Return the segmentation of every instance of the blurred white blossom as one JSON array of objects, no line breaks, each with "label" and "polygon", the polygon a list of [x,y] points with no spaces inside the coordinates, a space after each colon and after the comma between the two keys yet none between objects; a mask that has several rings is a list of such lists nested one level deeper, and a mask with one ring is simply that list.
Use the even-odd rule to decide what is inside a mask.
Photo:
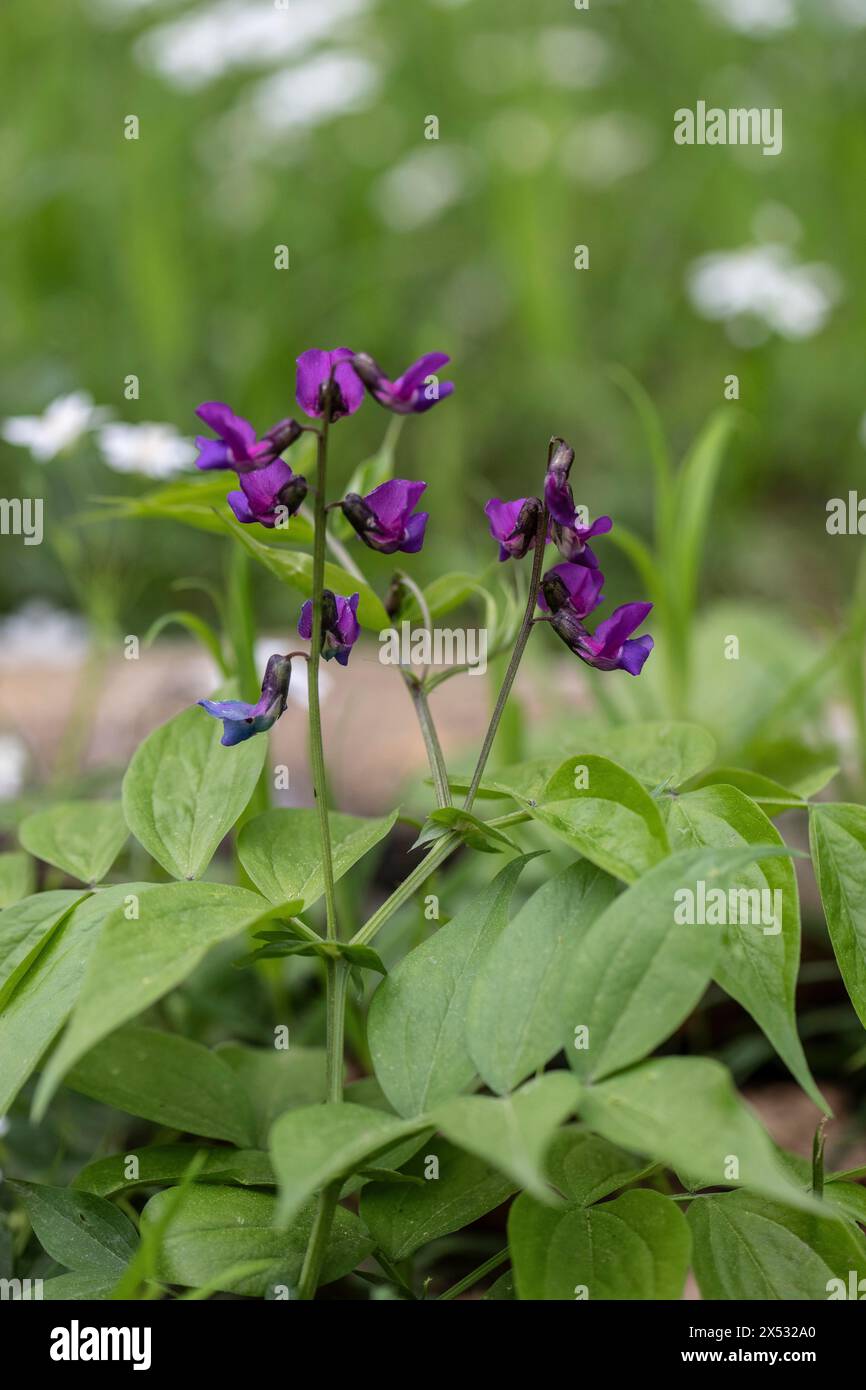
[{"label": "blurred white blossom", "polygon": [[771,35],[792,27],[797,24],[797,13],[793,0],[704,0],[705,5],[733,29],[759,37]]},{"label": "blurred white blossom", "polygon": [[408,231],[434,220],[462,196],[466,182],[466,159],[462,152],[452,147],[431,144],[410,154],[381,177],[374,186],[372,195],[373,201],[383,221],[395,231]]},{"label": "blurred white blossom", "polygon": [[28,669],[77,663],[85,655],[88,645],[88,628],[83,619],[42,599],[31,599],[0,621],[0,669]]},{"label": "blurred white blossom", "polygon": [[613,111],[581,121],[572,126],[564,138],[559,155],[560,164],[565,174],[587,185],[604,187],[640,170],[653,160],[656,146],[655,137],[642,121],[629,113]]},{"label": "blurred white blossom", "polygon": [[138,424],[117,422],[106,425],[99,432],[99,442],[104,460],[115,472],[136,473],[155,479],[167,478],[188,467],[197,459],[198,451],[192,440],[183,436],[171,424],[146,422]]},{"label": "blurred white blossom", "polygon": [[10,800],[17,796],[23,785],[27,762],[27,751],[22,741],[14,735],[0,735],[0,801]]},{"label": "blurred white blossom", "polygon": [[76,391],[57,398],[50,403],[42,415],[9,417],[2,424],[2,436],[8,443],[29,449],[35,460],[45,462],[74,447],[87,432],[103,422],[109,416],[106,409],[95,406],[92,397],[85,391]]},{"label": "blurred white blossom", "polygon": [[688,292],[694,306],[706,319],[726,321],[733,329],[733,337],[738,338],[737,324],[750,318],[759,320],[767,330],[793,341],[810,337],[822,329],[841,292],[840,281],[832,268],[823,264],[798,264],[789,247],[776,244],[746,246],[736,251],[712,253],[692,264],[687,273]]},{"label": "blurred white blossom", "polygon": [[604,78],[610,65],[610,47],[602,37],[588,28],[551,27],[543,29],[538,36],[538,53],[543,75],[558,86],[576,89],[587,89],[597,86]]},{"label": "blurred white blossom", "polygon": [[290,4],[278,7],[272,0],[251,3],[247,0],[220,0],[186,12],[182,17],[154,27],[139,39],[134,52],[144,65],[156,69],[168,82],[179,88],[194,89],[213,81],[234,68],[270,66],[309,52],[314,45],[335,35],[350,19],[368,10],[370,0],[290,0]]}]

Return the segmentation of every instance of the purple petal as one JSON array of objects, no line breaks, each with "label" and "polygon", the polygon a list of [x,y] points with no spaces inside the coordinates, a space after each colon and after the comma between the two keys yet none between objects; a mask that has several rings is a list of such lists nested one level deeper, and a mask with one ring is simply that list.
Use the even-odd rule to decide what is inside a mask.
[{"label": "purple petal", "polygon": [[374,513],[384,529],[407,525],[408,515],[414,508],[427,486],[426,482],[398,479],[393,479],[382,483],[366,496],[364,500]]},{"label": "purple petal", "polygon": [[283,460],[278,458],[266,466],[241,476],[240,482],[253,514],[260,519],[273,511],[278,493],[294,476],[291,467]]},{"label": "purple petal", "polygon": [[196,702],[201,706],[211,715],[220,719],[245,719],[251,717],[256,709],[248,703],[233,700],[221,701],[215,701],[203,699]]},{"label": "purple petal", "polygon": [[254,523],[257,519],[251,510],[246,497],[242,491],[234,490],[227,495],[227,501],[238,521],[244,524]]},{"label": "purple petal", "polygon": [[577,527],[581,539],[585,541],[592,537],[608,533],[612,530],[613,522],[609,516],[598,517],[588,528]]},{"label": "purple petal", "polygon": [[360,627],[356,615],[360,596],[358,592],[348,599],[341,596],[336,596],[337,612],[337,632],[342,642],[349,646],[353,645],[360,635]]},{"label": "purple petal", "polygon": [[323,350],[310,349],[304,352],[297,360],[296,396],[300,406],[309,416],[318,417],[322,414],[319,403],[320,390],[323,383],[327,381],[330,370],[330,354]]},{"label": "purple petal", "polygon": [[528,499],[520,498],[513,501],[503,501],[493,497],[485,506],[484,511],[489,520],[491,537],[502,543],[512,535],[523,507]]},{"label": "purple petal", "polygon": [[197,436],[195,442],[200,451],[196,464],[201,469],[228,469],[232,467],[232,463],[228,446],[223,441],[210,439],[203,436]]},{"label": "purple petal", "polygon": [[415,391],[424,385],[425,380],[428,376],[438,374],[439,369],[450,361],[449,355],[439,352],[433,352],[424,355],[408,367],[404,373],[393,382],[393,391],[396,396],[405,399],[409,398]]},{"label": "purple petal", "polygon": [[356,412],[364,402],[365,387],[349,361],[354,355],[348,348],[340,348],[331,353],[332,361],[341,363],[335,370],[335,379],[346,407],[346,413],[350,415]]},{"label": "purple petal", "polygon": [[[604,577],[600,570],[569,562],[564,562],[553,567],[549,573],[560,578],[568,591],[572,606],[581,618],[593,611],[601,602]],[[539,592],[538,604],[545,611],[550,611],[543,594]]]},{"label": "purple petal", "polygon": [[603,657],[615,655],[626,639],[641,625],[652,609],[653,604],[644,602],[633,602],[618,607],[611,616],[599,624],[593,637],[599,653]]},{"label": "purple petal", "polygon": [[449,381],[439,382],[437,394],[429,398],[422,392],[416,395],[412,408],[415,413],[424,413],[440,401],[445,399],[454,392],[454,383]]},{"label": "purple petal", "polygon": [[306,640],[310,640],[312,636],[312,618],[313,606],[311,600],[307,600],[302,606],[297,630],[300,636]]},{"label": "purple petal", "polygon": [[243,461],[256,441],[256,433],[249,421],[237,415],[224,403],[216,402],[205,402],[195,412],[229,447],[236,461]]},{"label": "purple petal", "polygon": [[647,634],[637,639],[629,639],[624,642],[618,663],[620,668],[633,675],[639,675],[654,645],[652,637]]},{"label": "purple petal", "polygon": [[412,516],[409,520],[406,527],[405,538],[400,548],[404,553],[416,553],[420,551],[423,545],[426,526],[429,519],[429,513],[420,512]]}]

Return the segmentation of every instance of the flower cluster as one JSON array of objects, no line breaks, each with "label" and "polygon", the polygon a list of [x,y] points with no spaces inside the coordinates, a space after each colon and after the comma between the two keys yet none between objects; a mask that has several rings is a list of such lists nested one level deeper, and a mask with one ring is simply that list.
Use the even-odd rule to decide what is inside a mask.
[{"label": "flower cluster", "polygon": [[542,575],[538,604],[554,631],[582,661],[600,670],[622,669],[633,675],[639,674],[654,644],[649,634],[633,639],[631,634],[639,628],[651,610],[653,604],[636,602],[622,605],[598,625],[593,635],[583,621],[601,604],[604,578],[589,540],[612,530],[612,518],[603,515],[590,524],[576,507],[569,478],[575,452],[561,437],[551,439],[544,488],[544,501],[535,497],[506,501],[491,499],[485,508],[493,538],[499,542],[499,560],[521,559],[540,542],[555,544],[564,560]]},{"label": "flower cluster", "polygon": [[[450,359],[443,353],[427,353],[394,380],[389,379],[371,356],[345,348],[308,350],[297,359],[296,401],[307,416],[324,423],[316,427],[286,417],[259,438],[253,426],[221,402],[204,403],[196,412],[217,438],[198,437],[198,466],[205,470],[234,470],[240,486],[226,497],[238,522],[272,527],[285,525],[304,503],[308,483],[282,456],[308,430],[324,438],[327,427],[361,408],[366,390],[381,406],[397,414],[422,413],[454,391],[452,382],[439,382],[437,373]],[[536,554],[533,581],[541,614],[534,621],[548,623],[574,654],[593,668],[639,674],[654,644],[651,636],[631,637],[652,609],[648,602],[621,605],[591,633],[584,622],[601,603],[604,577],[589,541],[612,530],[612,519],[604,515],[591,522],[575,504],[569,477],[575,453],[563,438],[554,437],[550,444],[542,498],[491,499],[484,508],[502,561],[521,558],[552,543],[563,558],[541,576],[542,557]],[[326,506],[319,498],[320,516],[338,506],[363,544],[381,554],[417,553],[423,546],[429,514],[416,508],[428,484],[399,478],[385,481],[364,496],[353,492]],[[274,656],[268,662],[260,698],[254,705],[236,701],[199,701],[208,712],[224,722],[223,744],[233,744],[270,728],[285,710],[292,656]],[[359,592],[347,597],[324,588],[321,597],[321,656],[345,666],[359,634]],[[306,600],[301,609],[297,632],[309,641],[313,633],[313,600]]]},{"label": "flower cluster", "polygon": [[[198,467],[204,470],[233,470],[240,486],[226,496],[237,521],[272,528],[285,525],[299,510],[307,495],[308,483],[282,456],[308,428],[292,418],[282,419],[259,438],[253,425],[221,402],[206,402],[195,412],[217,438],[197,436]],[[381,405],[397,414],[422,413],[453,392],[453,382],[439,382],[436,372],[450,360],[444,353],[425,354],[393,382],[370,356],[344,347],[331,350],[311,349],[297,359],[296,400],[306,416],[331,424],[359,410],[366,391]],[[414,510],[427,483],[391,478],[365,496],[350,492],[337,504],[365,546],[385,554],[418,552],[423,544],[429,513]],[[291,670],[291,657],[275,655],[269,659],[258,703],[200,700],[199,704],[224,724],[223,744],[233,745],[270,728],[285,710]],[[346,597],[325,589],[322,595],[322,656],[345,666],[360,632],[357,615],[360,593]],[[304,639],[312,638],[313,604],[308,599],[302,606],[297,630]]]}]

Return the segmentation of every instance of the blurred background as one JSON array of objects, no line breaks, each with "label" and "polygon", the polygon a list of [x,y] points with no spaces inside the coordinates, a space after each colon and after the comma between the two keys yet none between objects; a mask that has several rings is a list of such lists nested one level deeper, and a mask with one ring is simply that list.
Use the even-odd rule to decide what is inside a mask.
[{"label": "blurred background", "polygon": [[[719,449],[700,549],[699,602],[690,622],[691,679],[672,695],[674,625],[653,627],[657,648],[641,682],[597,680],[544,631],[534,638],[497,753],[500,762],[577,744],[592,720],[691,714],[716,732],[722,757],[814,791],[838,768],[832,795],[862,796],[866,763],[860,536],[827,534],[827,501],[860,486],[866,455],[864,192],[866,184],[866,0],[589,0],[363,0],[6,0],[0,12],[0,77],[3,87],[0,324],[0,495],[45,499],[44,544],[0,536],[0,829],[52,797],[113,790],[142,736],[216,684],[214,661],[175,625],[147,646],[149,628],[176,607],[213,623],[212,590],[237,605],[249,585],[260,627],[259,664],[295,627],[300,599],[255,564],[242,569],[220,523],[188,525],[142,498],[194,474],[195,406],[224,399],[263,431],[294,409],[294,358],[308,346],[368,350],[393,377],[423,351],[448,351],[455,396],[401,432],[397,474],[428,480],[429,540],[410,568],[420,585],[455,570],[498,582],[483,503],[540,491],[551,433],[575,445],[574,497],[649,544],[654,531],[653,429],[682,460],[716,411],[731,411],[732,432]],[[326,671],[326,729],[336,801],[356,813],[376,813],[402,790],[411,808],[429,806],[421,741],[404,688],[367,642],[346,671]],[[819,1076],[866,1075],[861,1031],[839,983],[810,876],[804,875],[804,1037]],[[741,1012],[726,1004],[712,1041],[743,1082],[759,1076],[782,1141],[807,1149],[814,1115]],[[784,151],[773,159],[754,147],[683,147],[673,143],[674,111],[708,105],[783,109]],[[452,765],[469,767],[490,706],[489,683],[463,675],[436,690],[432,703]],[[333,495],[381,444],[389,418],[371,402],[333,432]],[[309,804],[302,713],[296,702],[274,732],[272,759],[291,766],[290,804]],[[598,543],[613,603],[647,597],[646,576],[611,538]],[[219,1036],[232,998],[207,979],[193,1001]],[[260,1041],[262,1000],[256,994],[227,1026]],[[393,566],[365,551],[364,566],[383,593]],[[807,1108],[794,1136],[781,1132],[795,1105]],[[862,1084],[833,1101],[863,1108]],[[741,641],[737,663],[722,658],[729,633]],[[129,636],[142,641],[140,660],[124,660]],[[724,397],[729,377],[739,378],[739,400]],[[802,843],[803,816],[784,831]]]}]

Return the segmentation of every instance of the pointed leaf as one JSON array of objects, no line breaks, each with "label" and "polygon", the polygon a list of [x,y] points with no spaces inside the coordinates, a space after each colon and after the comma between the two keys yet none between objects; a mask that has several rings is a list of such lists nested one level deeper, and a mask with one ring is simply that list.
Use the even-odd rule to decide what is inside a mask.
[{"label": "pointed leaf", "polygon": [[[292,899],[301,900],[307,909],[320,898],[324,890],[318,817],[316,810],[294,809],[270,810],[251,820],[242,828],[238,844],[238,853],[245,870],[260,892],[272,903],[282,903]],[[387,835],[395,823],[398,812],[373,820],[335,813],[329,815],[334,875],[337,880]]]},{"label": "pointed leaf", "polygon": [[91,885],[103,880],[126,842],[129,832],[120,803],[94,801],[60,803],[27,817],[21,824],[18,832],[21,843],[30,854],[61,869],[71,876]]}]

